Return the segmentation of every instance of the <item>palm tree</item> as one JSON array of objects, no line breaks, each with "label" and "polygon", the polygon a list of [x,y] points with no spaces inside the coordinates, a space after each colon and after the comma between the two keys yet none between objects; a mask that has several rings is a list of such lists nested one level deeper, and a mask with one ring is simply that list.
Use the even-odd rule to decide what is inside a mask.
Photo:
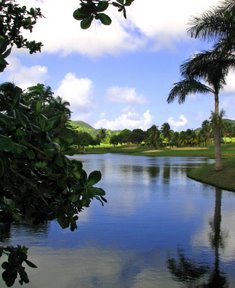
[{"label": "palm tree", "polygon": [[209,143],[210,139],[212,138],[212,134],[213,134],[211,122],[208,120],[204,120],[202,123],[200,132],[199,133],[200,139],[201,137],[202,143],[203,141],[205,145]]},{"label": "palm tree", "polygon": [[[204,94],[209,93],[213,94],[214,98],[214,134],[215,156],[216,161],[215,166],[216,171],[220,171],[222,169],[221,154],[221,134],[219,104],[219,93],[221,89],[226,83],[225,77],[226,77],[228,73],[230,68],[235,66],[235,57],[231,54],[226,56],[222,53],[217,53],[213,50],[209,51],[204,51],[195,55],[194,57],[184,62],[181,66],[181,75],[185,78],[179,82],[175,83],[174,86],[170,92],[167,101],[169,103],[173,102],[178,96],[179,105],[185,101],[187,95],[193,93],[193,94],[198,93]],[[200,82],[200,80],[204,81],[205,83]]]},{"label": "palm tree", "polygon": [[160,141],[159,136],[160,136],[160,132],[157,126],[156,125],[152,125],[146,132],[146,142],[148,143],[155,148],[157,147]]},{"label": "palm tree", "polygon": [[234,51],[235,47],[235,23],[234,19],[235,15],[235,0],[225,0],[222,4],[217,7],[212,8],[210,11],[205,12],[199,17],[193,17],[191,21],[191,26],[188,30],[191,37],[196,38],[201,38],[205,40],[211,39],[216,41],[214,48],[218,49],[217,50],[230,52]]},{"label": "palm tree", "polygon": [[171,128],[169,123],[167,122],[166,122],[162,124],[161,128],[161,132],[164,138],[167,138],[168,141],[171,135]]}]

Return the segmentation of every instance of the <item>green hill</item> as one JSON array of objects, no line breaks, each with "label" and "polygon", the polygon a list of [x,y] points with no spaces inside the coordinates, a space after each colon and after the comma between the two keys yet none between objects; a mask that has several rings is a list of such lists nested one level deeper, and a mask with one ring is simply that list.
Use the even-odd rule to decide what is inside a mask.
[{"label": "green hill", "polygon": [[71,120],[72,123],[80,129],[83,130],[96,130],[96,129],[87,123],[83,121],[77,120],[78,121]]}]

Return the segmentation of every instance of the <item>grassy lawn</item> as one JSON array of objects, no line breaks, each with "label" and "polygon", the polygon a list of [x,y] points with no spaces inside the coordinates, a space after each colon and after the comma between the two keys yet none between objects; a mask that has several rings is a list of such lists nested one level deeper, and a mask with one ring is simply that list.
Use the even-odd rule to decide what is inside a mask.
[{"label": "grassy lawn", "polygon": [[208,184],[227,190],[234,191],[235,193],[235,159],[225,159],[223,162],[223,170],[218,172],[215,171],[214,166],[215,165],[206,165],[196,169],[192,169],[188,174],[189,177],[198,181],[201,182]]},{"label": "grassy lawn", "polygon": [[[201,182],[215,186],[226,190],[235,191],[235,143],[229,143],[225,144],[222,144],[223,171],[217,172],[214,169],[214,165],[205,165],[200,168],[192,169],[188,174],[189,177]],[[206,147],[195,147],[173,148],[164,148],[156,149],[143,146],[123,146],[115,147],[109,146],[111,147],[92,148],[88,148],[85,153],[91,153],[95,154],[104,153],[115,153],[132,155],[139,156],[144,156],[161,157],[165,156],[180,157],[207,157],[213,159],[214,157],[214,146]]]},{"label": "grassy lawn", "polygon": [[[131,145],[133,146],[121,146],[115,147],[111,146],[107,147],[102,147],[86,148],[86,153],[98,154],[109,153],[114,153],[134,155],[147,156],[171,156],[178,157],[176,156],[195,157],[203,157],[214,158],[214,146],[204,147],[185,147],[181,148],[173,147],[155,149],[150,147]],[[235,143],[230,143],[228,144],[222,144],[222,152],[223,158],[234,157],[235,159]]]}]

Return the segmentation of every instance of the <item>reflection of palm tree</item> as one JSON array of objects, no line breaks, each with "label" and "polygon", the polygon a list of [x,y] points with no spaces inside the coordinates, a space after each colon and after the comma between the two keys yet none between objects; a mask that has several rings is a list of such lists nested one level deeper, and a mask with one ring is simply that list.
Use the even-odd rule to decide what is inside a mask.
[{"label": "reflection of palm tree", "polygon": [[169,165],[164,165],[163,170],[163,181],[166,183],[168,183],[170,178],[171,168]]},{"label": "reflection of palm tree", "polygon": [[224,246],[224,241],[223,236],[221,232],[221,211],[222,193],[221,189],[217,188],[215,188],[215,201],[214,216],[213,220],[210,224],[212,228],[212,232],[210,234],[210,240],[211,246],[214,250],[214,268],[211,274],[209,279],[208,286],[204,286],[207,287],[211,287],[218,288],[227,287],[226,278],[223,273],[220,272],[220,265],[219,248],[223,248]]},{"label": "reflection of palm tree", "polygon": [[160,171],[160,167],[158,166],[148,166],[150,167],[146,167],[148,168],[146,169],[150,178],[156,180],[159,175]]},{"label": "reflection of palm tree", "polygon": [[[210,234],[210,244],[214,251],[214,266],[210,273],[208,278],[206,282],[202,283],[197,283],[208,271],[208,267],[204,266],[200,266],[194,263],[191,259],[186,259],[183,253],[179,251],[178,254],[179,258],[178,262],[172,258],[167,260],[167,265],[169,270],[177,280],[184,283],[188,283],[188,287],[203,288],[224,288],[228,287],[228,286],[225,274],[220,271],[220,264],[219,249],[224,247],[224,238],[221,232],[221,212],[222,192],[220,188],[215,188],[215,205],[213,221],[209,222],[212,228],[212,232]],[[193,286],[190,285],[193,284]]]},{"label": "reflection of palm tree", "polygon": [[209,269],[207,266],[203,265],[199,265],[195,263],[190,259],[188,259],[184,256],[183,252],[179,250],[178,253],[178,261],[173,258],[168,259],[167,261],[167,265],[169,270],[174,277],[175,280],[185,283],[188,287],[203,287],[198,283],[202,278],[206,273],[207,273]]}]

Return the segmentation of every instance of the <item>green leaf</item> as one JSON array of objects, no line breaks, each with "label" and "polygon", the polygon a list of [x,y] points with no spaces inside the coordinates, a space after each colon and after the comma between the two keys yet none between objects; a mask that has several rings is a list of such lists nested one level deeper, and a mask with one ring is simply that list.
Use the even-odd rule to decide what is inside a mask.
[{"label": "green leaf", "polygon": [[37,268],[37,266],[35,264],[28,260],[25,260],[25,261],[29,267],[33,268]]},{"label": "green leaf", "polygon": [[0,36],[0,54],[3,54],[7,48],[7,43],[4,37],[2,36]]},{"label": "green leaf", "polygon": [[95,187],[91,187],[90,189],[89,187],[89,192],[91,192],[93,196],[105,196],[106,193],[105,192],[102,188]]},{"label": "green leaf", "polygon": [[7,58],[10,54],[11,52],[11,48],[10,48],[6,50],[2,55],[3,58]]},{"label": "green leaf", "polygon": [[74,193],[73,192],[70,196],[70,199],[72,203],[74,203],[78,201],[79,199],[79,195]]},{"label": "green leaf", "polygon": [[92,171],[89,176],[87,182],[89,186],[93,186],[94,185],[100,181],[102,176],[101,177],[101,172],[99,171]]},{"label": "green leaf", "polygon": [[8,287],[10,287],[14,284],[17,277],[17,271],[13,270],[13,271],[6,270],[2,273],[2,277]]},{"label": "green leaf", "polygon": [[73,13],[73,17],[77,20],[82,20],[86,18],[89,14],[86,14],[82,12],[80,8],[76,9]]},{"label": "green leaf", "polygon": [[126,6],[130,6],[134,0],[126,0],[124,5]]},{"label": "green leaf", "polygon": [[102,24],[106,25],[110,25],[112,22],[111,18],[106,14],[104,13],[99,13],[97,16],[98,20],[99,18],[100,20],[102,23]]},{"label": "green leaf", "polygon": [[101,12],[105,11],[108,7],[109,5],[108,1],[100,1],[97,6],[97,12]]},{"label": "green leaf", "polygon": [[112,5],[121,9],[123,9],[123,6],[120,4],[116,2],[112,2]]},{"label": "green leaf", "polygon": [[24,283],[29,283],[29,281],[27,273],[26,273],[24,268],[22,267],[23,268],[19,269],[20,281],[19,281],[21,285]]},{"label": "green leaf", "polygon": [[27,150],[26,153],[27,157],[31,160],[35,159],[35,155],[34,151],[30,150]]},{"label": "green leaf", "polygon": [[0,135],[0,151],[2,151],[9,152],[13,150],[13,144],[12,140],[8,137],[6,136]]},{"label": "green leaf", "polygon": [[94,18],[93,14],[92,16],[91,14],[90,16],[86,18],[81,21],[80,25],[82,29],[88,29],[90,26]]},{"label": "green leaf", "polygon": [[42,108],[42,104],[41,101],[37,101],[36,106],[35,104],[35,109],[36,113],[37,113],[41,112]]}]

